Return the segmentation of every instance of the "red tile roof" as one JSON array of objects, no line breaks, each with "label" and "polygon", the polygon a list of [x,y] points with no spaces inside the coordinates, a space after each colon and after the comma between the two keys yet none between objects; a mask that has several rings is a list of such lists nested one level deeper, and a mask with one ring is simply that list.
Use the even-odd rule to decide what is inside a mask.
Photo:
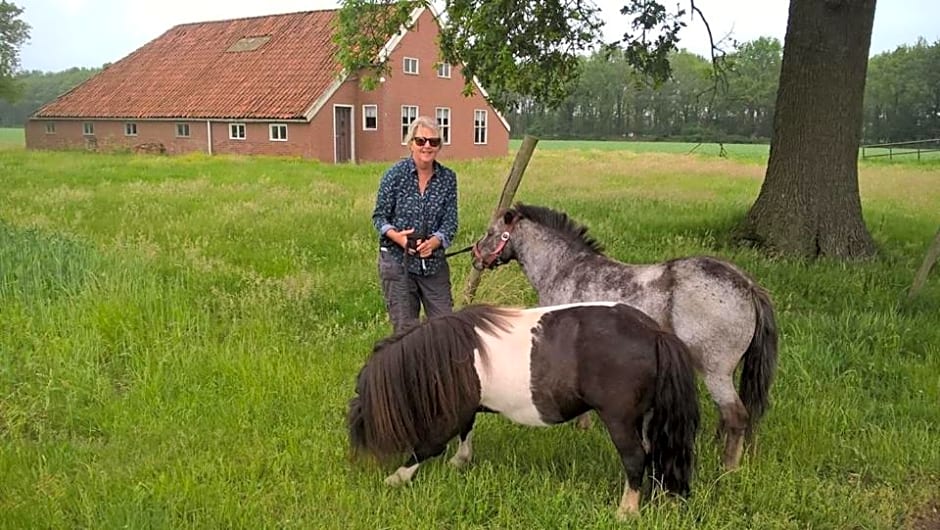
[{"label": "red tile roof", "polygon": [[[45,117],[144,119],[151,118],[285,119],[300,118],[337,78],[340,68],[334,59],[336,48],[331,39],[336,10],[321,10],[268,16],[179,25],[104,70],[99,74],[40,109],[34,116]],[[226,51],[243,38],[269,36],[269,40],[253,51]]]}]

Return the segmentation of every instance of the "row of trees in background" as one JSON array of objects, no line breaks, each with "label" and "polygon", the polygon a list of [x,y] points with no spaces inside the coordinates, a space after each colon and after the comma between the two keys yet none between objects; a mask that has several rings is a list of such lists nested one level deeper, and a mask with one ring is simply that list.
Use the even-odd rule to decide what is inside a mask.
[{"label": "row of trees in background", "polygon": [[933,138],[940,138],[940,40],[930,45],[920,38],[915,45],[900,47],[892,52],[879,54],[870,60],[866,84],[865,113],[865,138],[873,142],[885,142]]},{"label": "row of trees in background", "polygon": [[[622,54],[599,52],[583,59],[583,72],[570,96],[557,109],[549,110],[532,101],[524,101],[507,116],[515,134],[530,134],[546,138],[599,139],[678,139],[690,141],[767,142],[771,135],[783,46],[775,38],[761,38],[744,44],[726,58],[726,72],[722,83],[715,85],[710,61],[685,51],[672,52],[670,59],[673,77],[655,88],[628,65]],[[914,44],[874,56],[869,62],[864,109],[863,141],[867,143],[901,141],[940,137],[940,41],[930,44],[922,39]]]},{"label": "row of trees in background", "polygon": [[31,71],[18,74],[15,79],[19,87],[20,96],[13,103],[0,99],[0,127],[23,127],[28,117],[45,104],[73,88],[99,72],[101,68],[72,68],[61,72],[51,72]]},{"label": "row of trees in background", "polygon": [[[727,71],[723,82],[716,87],[709,60],[685,51],[673,52],[671,56],[672,78],[655,88],[628,65],[622,54],[598,52],[582,60],[582,74],[572,93],[557,109],[549,110],[532,101],[524,101],[507,116],[516,135],[529,134],[547,138],[595,139],[678,139],[690,141],[767,142],[770,136],[782,54],[782,44],[773,38],[761,38],[743,44],[726,58]],[[930,44],[922,40],[870,58],[866,89],[863,138],[866,143],[901,141],[940,137],[940,41]],[[0,100],[0,127],[21,127],[36,109],[100,71],[96,68],[74,68],[53,74],[34,70],[17,75],[23,94],[15,104]]]}]

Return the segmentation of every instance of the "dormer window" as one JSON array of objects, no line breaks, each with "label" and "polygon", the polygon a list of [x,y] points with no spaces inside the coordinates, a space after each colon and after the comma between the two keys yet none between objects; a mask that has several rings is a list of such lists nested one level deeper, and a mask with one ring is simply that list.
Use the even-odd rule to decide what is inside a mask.
[{"label": "dormer window", "polygon": [[271,39],[271,35],[263,35],[259,36],[250,36],[241,38],[230,46],[226,51],[229,52],[250,52],[259,49]]}]

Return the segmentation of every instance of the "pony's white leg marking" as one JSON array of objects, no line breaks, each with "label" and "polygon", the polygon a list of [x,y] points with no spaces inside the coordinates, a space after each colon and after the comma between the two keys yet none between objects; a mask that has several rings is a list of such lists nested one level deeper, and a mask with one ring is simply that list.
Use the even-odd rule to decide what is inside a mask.
[{"label": "pony's white leg marking", "polygon": [[472,444],[473,432],[471,431],[467,436],[466,440],[460,440],[457,450],[454,456],[450,459],[449,463],[456,468],[462,468],[470,462],[472,458]]},{"label": "pony's white leg marking", "polygon": [[409,467],[401,466],[392,474],[385,479],[385,484],[389,486],[396,487],[402,486],[409,483],[420,465],[420,462]]},{"label": "pony's white leg marking", "polygon": [[576,419],[575,424],[578,428],[585,430],[590,429],[593,423],[590,411],[580,414]]},{"label": "pony's white leg marking", "polygon": [[623,520],[639,513],[639,491],[630,488],[629,483],[626,483],[624,489],[621,501],[616,514],[618,519]]}]

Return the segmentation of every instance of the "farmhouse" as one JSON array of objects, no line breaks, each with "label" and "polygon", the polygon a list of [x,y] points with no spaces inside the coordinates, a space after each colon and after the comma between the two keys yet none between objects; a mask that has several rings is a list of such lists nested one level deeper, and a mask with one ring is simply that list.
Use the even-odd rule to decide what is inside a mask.
[{"label": "farmhouse", "polygon": [[372,91],[361,90],[357,74],[342,72],[335,59],[337,49],[331,38],[337,10],[323,10],[178,25],[40,109],[26,123],[26,144],[29,149],[141,150],[180,153],[293,155],[335,163],[392,160],[407,154],[403,139],[409,123],[421,114],[435,117],[441,126],[446,158],[481,158],[508,154],[509,123],[485,101],[483,87],[477,85],[472,96],[463,96],[464,80],[459,66],[440,62],[437,41],[440,28],[436,14],[422,7],[413,12],[411,30],[393,35],[380,54],[388,59],[392,72]]}]

